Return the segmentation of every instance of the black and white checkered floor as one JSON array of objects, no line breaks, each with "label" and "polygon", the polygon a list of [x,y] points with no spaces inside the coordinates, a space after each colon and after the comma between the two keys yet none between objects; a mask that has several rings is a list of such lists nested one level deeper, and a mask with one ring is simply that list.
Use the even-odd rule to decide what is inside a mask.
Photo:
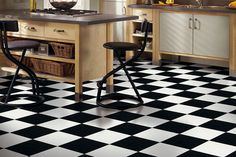
[{"label": "black and white checkered floor", "polygon": [[[185,63],[165,63],[162,67],[152,66],[150,61],[140,61],[135,63],[128,68],[145,102],[142,107],[122,110],[106,109],[95,106],[97,88],[96,85],[96,80],[85,82],[83,86],[84,90],[85,98],[83,102],[78,102],[74,101],[74,85],[65,83],[50,81],[42,81],[41,90],[45,93],[46,101],[43,105],[29,108],[13,108],[4,106],[0,106],[0,157],[24,157],[28,156],[37,157],[150,157],[212,157],[216,156],[225,157],[236,157],[236,78],[229,77],[227,69],[216,67]],[[120,71],[115,77],[116,90],[123,93],[134,94],[122,71]],[[30,85],[28,80],[18,80],[13,92],[28,92]],[[5,93],[10,81],[11,76],[0,78],[0,94]],[[119,103],[130,103],[128,101]]]}]

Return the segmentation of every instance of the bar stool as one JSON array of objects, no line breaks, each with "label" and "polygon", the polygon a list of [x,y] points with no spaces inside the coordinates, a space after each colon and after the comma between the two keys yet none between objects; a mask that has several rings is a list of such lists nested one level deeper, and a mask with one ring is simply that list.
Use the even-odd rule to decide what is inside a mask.
[{"label": "bar stool", "polygon": [[[6,57],[8,59],[16,65],[17,65],[17,68],[14,75],[10,85],[8,91],[0,100],[0,104],[5,105],[18,107],[21,106],[26,106],[37,105],[43,103],[45,99],[41,94],[40,96],[38,80],[36,74],[28,67],[22,63],[23,60],[25,56],[26,52],[27,49],[38,48],[38,47],[40,43],[36,41],[28,40],[22,40],[10,41],[8,42],[7,36],[7,32],[18,32],[19,28],[18,27],[18,22],[14,20],[8,21],[4,21],[0,20],[0,29],[1,31],[0,36],[1,48],[3,52],[3,53]],[[30,79],[32,83],[32,88],[33,94],[12,94],[12,90],[17,77],[20,69],[24,70],[29,76]],[[21,57],[19,61],[13,57],[10,51],[12,50],[21,50],[22,52]],[[22,100],[20,99],[31,100],[29,101],[33,103],[29,103],[25,104],[25,103],[20,104],[16,103],[11,103],[11,101],[18,100]]]},{"label": "bar stool", "polygon": [[[105,104],[104,102],[108,100],[115,100],[117,101],[127,99],[135,102],[135,104],[130,104],[127,106],[123,106],[122,107],[127,108],[137,107],[143,104],[143,101],[126,67],[129,64],[141,56],[145,49],[147,40],[149,27],[150,23],[146,20],[145,19],[141,26],[141,31],[144,32],[144,38],[143,42],[141,46],[139,44],[126,42],[108,42],[103,45],[104,47],[108,49],[112,49],[114,53],[117,57],[119,62],[120,62],[120,66],[117,67],[111,71],[102,78],[102,80],[97,82],[98,89],[96,102],[98,106],[109,108],[116,108],[120,109],[121,108],[121,106],[115,106],[111,103]],[[104,84],[108,78],[117,72],[122,69],[123,69],[128,79],[131,84],[134,91],[137,97],[133,96],[114,92],[106,95],[105,96],[101,96],[101,92]],[[125,53],[127,51],[135,51],[136,53],[131,59],[125,62],[123,62],[121,57],[121,53]]]}]

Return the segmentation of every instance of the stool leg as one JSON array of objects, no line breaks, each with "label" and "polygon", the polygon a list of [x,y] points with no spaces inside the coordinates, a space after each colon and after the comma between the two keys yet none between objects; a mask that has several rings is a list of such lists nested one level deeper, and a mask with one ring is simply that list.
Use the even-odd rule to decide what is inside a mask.
[{"label": "stool leg", "polygon": [[[5,103],[7,103],[11,94],[14,84],[16,80],[17,75],[18,75],[20,68],[18,65],[17,68],[12,80],[9,88],[5,99]],[[19,62],[22,63],[23,60],[25,55],[26,51],[24,51],[23,50],[22,55]]]},{"label": "stool leg", "polygon": [[125,71],[127,78],[128,76],[129,81],[131,84],[138,98],[142,103],[143,101],[134,83],[126,67],[127,66],[127,62],[125,63],[123,63],[121,57],[120,58],[120,53],[116,51],[115,52],[117,55],[117,57],[120,63],[123,68],[124,72]]}]

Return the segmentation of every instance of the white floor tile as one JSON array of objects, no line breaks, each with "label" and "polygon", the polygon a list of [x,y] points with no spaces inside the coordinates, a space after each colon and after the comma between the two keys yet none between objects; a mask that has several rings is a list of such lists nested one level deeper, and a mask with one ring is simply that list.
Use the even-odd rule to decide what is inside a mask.
[{"label": "white floor tile", "polygon": [[218,79],[223,79],[229,76],[225,75],[219,74],[210,74],[208,75],[203,76],[205,77]]},{"label": "white floor tile", "polygon": [[57,131],[63,130],[67,128],[72,127],[76,125],[78,125],[78,123],[67,120],[59,119],[55,119],[57,120],[54,120],[47,122],[39,124],[39,126],[47,128],[56,130]]},{"label": "white floor tile", "polygon": [[27,157],[27,156],[20,154],[19,153],[4,149],[1,149],[0,152],[0,156],[3,157]]},{"label": "white floor tile", "polygon": [[169,96],[165,97],[158,100],[172,103],[177,103],[177,104],[186,102],[187,101],[191,100],[192,99],[188,98],[177,96]]},{"label": "white floor tile", "polygon": [[42,114],[50,116],[57,118],[61,118],[67,116],[77,113],[78,112],[73,110],[62,108],[58,108],[50,110],[40,113]]},{"label": "white floor tile", "polygon": [[215,119],[218,120],[222,121],[236,124],[236,115],[234,114],[229,113],[225,114]]},{"label": "white floor tile", "polygon": [[31,139],[27,138],[17,135],[9,133],[7,134],[3,134],[5,135],[0,136],[0,146],[1,148],[5,148],[21,143],[25,142]]},{"label": "white floor tile", "polygon": [[188,91],[202,94],[208,94],[218,90],[209,88],[201,87],[194,87],[196,88],[192,88],[186,91]]},{"label": "white floor tile", "polygon": [[224,97],[212,95],[208,94],[209,95],[205,95],[195,98],[198,100],[206,101],[210,102],[217,103],[226,99],[228,98],[226,97]]},{"label": "white floor tile", "polygon": [[60,97],[65,97],[70,96],[76,94],[73,92],[62,90],[57,90],[57,91],[46,93],[44,94],[47,95],[57,97],[62,98]]},{"label": "white floor tile", "polygon": [[46,101],[45,104],[51,105],[57,107],[62,107],[72,104],[76,103],[76,101],[67,99],[59,98],[58,99],[54,99],[49,101]]},{"label": "white floor tile", "polygon": [[195,79],[201,77],[196,75],[183,74],[181,75],[174,76],[174,78],[178,78],[182,79],[189,80]]},{"label": "white floor tile", "polygon": [[209,141],[205,143],[204,143],[201,145],[193,149],[193,150],[209,154],[222,157],[224,156],[224,157],[230,154],[236,150],[236,147],[229,145],[219,143],[217,142]]},{"label": "white floor tile", "polygon": [[175,83],[164,81],[156,81],[154,82],[148,83],[148,85],[151,85],[161,87],[166,87],[174,85]]},{"label": "white floor tile", "polygon": [[176,112],[183,113],[184,114],[188,114],[198,110],[202,108],[194,107],[185,105],[177,104],[179,105],[175,105],[167,108],[165,110]]},{"label": "white floor tile", "polygon": [[224,85],[231,86],[236,84],[236,81],[226,80],[219,80],[212,82],[212,83]]},{"label": "white floor tile", "polygon": [[184,90],[180,90],[171,88],[166,87],[168,88],[161,88],[153,91],[153,92],[158,93],[160,93],[170,95],[176,94],[181,92]]},{"label": "white floor tile", "polygon": [[50,149],[37,154],[30,156],[33,157],[77,157],[83,154],[69,150],[59,147],[55,147],[55,148]]},{"label": "white floor tile", "polygon": [[224,91],[235,92],[236,90],[236,86],[230,86],[222,89],[220,89]]},{"label": "white floor tile", "polygon": [[143,116],[143,117],[138,118],[134,120],[128,122],[135,124],[149,127],[154,127],[162,124],[168,121],[168,120],[163,119],[159,118],[156,118],[147,116]]},{"label": "white floor tile", "polygon": [[192,70],[180,69],[175,69],[168,71],[170,72],[182,74],[185,74],[191,72],[192,72]]},{"label": "white floor tile", "polygon": [[87,125],[93,126],[106,129],[119,125],[125,122],[117,120],[116,120],[108,118],[103,117],[103,118],[96,119],[85,123]]},{"label": "white floor tile", "polygon": [[231,112],[235,110],[236,110],[236,106],[229,105],[219,104],[221,103],[218,103],[205,107],[205,109],[214,110],[214,111],[225,112],[226,113]]},{"label": "white floor tile", "polygon": [[199,81],[193,80],[189,80],[187,81],[179,83],[181,84],[188,85],[197,87],[200,86],[207,84],[207,82]]},{"label": "white floor tile", "polygon": [[150,140],[158,142],[161,142],[166,140],[172,137],[177,135],[177,133],[175,133],[171,132],[158,129],[152,128],[150,129],[149,129],[140,133],[134,135],[134,136]]},{"label": "white floor tile", "polygon": [[174,146],[162,143],[159,143],[155,145],[141,151],[143,153],[144,153],[155,156],[160,157],[175,157],[179,155],[184,153],[185,152],[189,150],[187,149],[186,149],[179,147]]},{"label": "white floor tile", "polygon": [[183,116],[178,118],[173,120],[173,121],[182,123],[186,124],[195,125],[193,126],[198,126],[211,120],[212,119],[197,116],[191,115],[185,115]]},{"label": "white floor tile", "polygon": [[13,121],[8,121],[4,123],[1,123],[0,126],[0,130],[8,132],[12,132],[20,130],[26,128],[33,126],[32,124],[26,123],[21,121],[15,120],[11,120]]},{"label": "white floor tile", "polygon": [[102,108],[98,107],[99,108],[93,108],[82,112],[86,113],[99,116],[106,116],[120,111],[117,110],[115,109]]},{"label": "white floor tile", "polygon": [[76,140],[80,138],[80,137],[73,135],[61,132],[53,132],[55,133],[48,134],[35,139],[36,140],[41,142],[48,143],[55,146],[59,146],[70,142]]},{"label": "white floor tile", "polygon": [[152,113],[160,111],[161,110],[156,108],[144,106],[139,106],[141,107],[134,108],[130,108],[125,110],[125,111],[138,114],[143,115],[148,115]]},{"label": "white floor tile", "polygon": [[199,138],[206,140],[210,140],[224,133],[224,132],[211,129],[200,127],[196,127],[194,128],[186,131],[181,134],[189,136]]},{"label": "white floor tile", "polygon": [[0,115],[4,117],[6,117],[12,119],[19,119],[20,118],[29,116],[35,114],[35,112],[33,112],[21,109],[18,108],[18,109],[11,110],[6,112],[1,113]]},{"label": "white floor tile", "polygon": [[163,80],[168,78],[170,77],[159,75],[148,75],[150,76],[142,77],[146,79],[157,80],[158,81],[159,80]]},{"label": "white floor tile", "polygon": [[65,83],[59,83],[55,84],[47,86],[47,87],[51,88],[60,89],[65,89],[74,87],[76,85]]},{"label": "white floor tile", "polygon": [[85,137],[88,139],[94,140],[102,142],[102,143],[111,144],[118,141],[123,139],[129,137],[129,135],[124,134],[113,131],[107,130],[103,130],[105,131],[101,131],[97,133],[87,136]]},{"label": "white floor tile", "polygon": [[155,70],[150,69],[146,70],[142,70],[141,72],[143,73],[155,75],[156,74],[162,73],[164,71],[159,70]]},{"label": "white floor tile", "polygon": [[135,153],[135,151],[130,150],[115,146],[111,145],[107,145],[107,146],[101,148],[93,151],[89,153],[86,154],[96,157],[126,157],[131,155]]}]

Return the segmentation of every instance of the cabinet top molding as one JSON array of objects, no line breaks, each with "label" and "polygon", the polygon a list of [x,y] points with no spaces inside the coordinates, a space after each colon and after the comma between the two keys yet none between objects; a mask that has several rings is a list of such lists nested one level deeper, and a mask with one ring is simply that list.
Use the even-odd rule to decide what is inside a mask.
[{"label": "cabinet top molding", "polygon": [[30,14],[30,12],[29,11],[19,10],[4,10],[0,11],[0,18],[9,18],[23,20],[41,21],[50,22],[68,23],[72,24],[89,25],[95,24],[106,23],[121,21],[132,20],[138,19],[138,16],[122,15],[103,14],[99,14],[88,16],[75,17],[62,15],[53,15],[55,16],[49,15],[36,15]]},{"label": "cabinet top molding", "polygon": [[136,4],[132,4],[127,6],[130,8],[135,8],[150,9],[154,9],[170,11],[175,11],[192,12],[207,12],[212,13],[210,12],[217,13],[236,13],[236,9],[231,9],[224,6],[210,6],[196,7],[192,7],[188,5],[184,5],[170,6],[151,5]]}]

